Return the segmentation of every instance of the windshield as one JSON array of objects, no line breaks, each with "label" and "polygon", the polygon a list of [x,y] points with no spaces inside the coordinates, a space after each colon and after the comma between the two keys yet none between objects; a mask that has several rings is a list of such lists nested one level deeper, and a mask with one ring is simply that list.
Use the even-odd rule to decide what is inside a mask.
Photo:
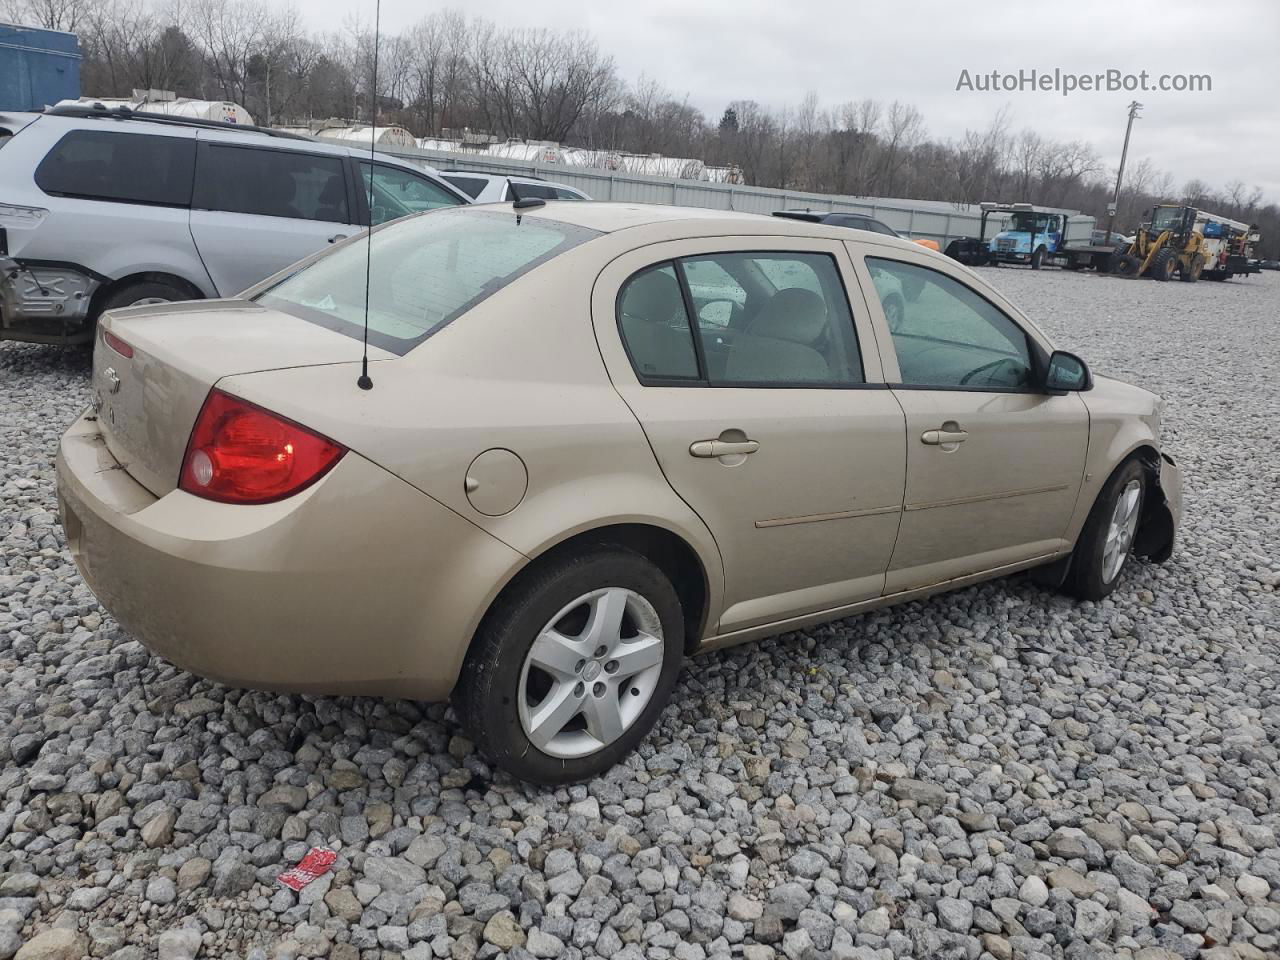
[{"label": "windshield", "polygon": [[371,251],[364,242],[348,244],[313,262],[255,298],[263,304],[360,340],[363,334],[365,314],[366,260],[370,260],[368,321],[370,344],[402,355],[448,323],[533,268],[600,233],[589,229],[525,216],[518,226],[514,212],[445,209],[385,226],[373,233]]},{"label": "windshield", "polygon": [[1045,233],[1050,231],[1053,226],[1049,215],[1024,212],[1013,213],[1007,229],[1013,231],[1030,232]]},{"label": "windshield", "polygon": [[1152,221],[1152,229],[1159,231],[1176,227],[1181,223],[1183,211],[1182,207],[1160,207],[1155,209]]}]

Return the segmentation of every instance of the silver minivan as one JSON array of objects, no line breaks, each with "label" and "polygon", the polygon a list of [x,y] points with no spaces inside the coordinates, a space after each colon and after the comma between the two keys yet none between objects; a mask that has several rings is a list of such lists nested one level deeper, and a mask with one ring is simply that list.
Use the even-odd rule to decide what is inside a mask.
[{"label": "silver minivan", "polygon": [[316,251],[376,224],[425,210],[471,202],[432,169],[356,147],[325,143],[268,129],[85,106],[67,106],[37,114],[5,115],[0,146],[0,339],[67,344],[90,341],[97,316],[107,309],[138,304],[233,296]]}]

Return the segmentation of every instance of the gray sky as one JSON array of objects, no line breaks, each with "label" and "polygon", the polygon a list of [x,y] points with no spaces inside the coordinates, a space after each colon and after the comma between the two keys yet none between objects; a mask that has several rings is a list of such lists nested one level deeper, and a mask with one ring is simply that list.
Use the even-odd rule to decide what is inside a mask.
[{"label": "gray sky", "polygon": [[[906,3],[889,0],[631,0],[536,0],[470,0],[453,6],[504,25],[590,30],[630,82],[644,73],[698,106],[714,121],[731,99],[753,99],[774,107],[797,103],[812,89],[826,108],[853,99],[903,100],[918,106],[933,137],[960,137],[966,128],[984,129],[998,110],[1007,105],[1013,130],[1030,127],[1051,140],[1091,140],[1113,177],[1119,158],[1127,104],[1136,97],[1146,107],[1134,130],[1129,163],[1147,156],[1179,184],[1196,177],[1219,189],[1234,179],[1263,189],[1269,201],[1280,202],[1280,121],[1275,72],[1280,62],[1280,4],[1272,0],[1163,0],[1157,4],[1091,0],[1053,2],[940,0]],[[956,92],[962,68],[973,74],[1057,69],[1081,75],[1115,69],[1128,74],[1210,74],[1212,92],[1022,92],[1004,93]],[[357,9],[366,23],[372,21],[373,0],[312,0],[303,6],[312,28],[326,30]],[[396,32],[439,7],[416,0],[382,0],[383,30]]]}]

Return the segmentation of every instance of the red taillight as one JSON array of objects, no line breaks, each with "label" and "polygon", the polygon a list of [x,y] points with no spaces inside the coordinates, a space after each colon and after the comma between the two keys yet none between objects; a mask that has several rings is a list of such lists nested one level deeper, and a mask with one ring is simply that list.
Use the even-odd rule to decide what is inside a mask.
[{"label": "red taillight", "polygon": [[293,495],[321,478],[346,452],[345,448],[295,423],[241,399],[215,389],[209,393],[198,416],[185,453],[179,484],[181,490],[208,499],[227,503],[258,504],[272,502]]},{"label": "red taillight", "polygon": [[106,345],[125,358],[132,358],[135,352],[131,346],[120,338],[108,331],[103,330],[103,339]]}]

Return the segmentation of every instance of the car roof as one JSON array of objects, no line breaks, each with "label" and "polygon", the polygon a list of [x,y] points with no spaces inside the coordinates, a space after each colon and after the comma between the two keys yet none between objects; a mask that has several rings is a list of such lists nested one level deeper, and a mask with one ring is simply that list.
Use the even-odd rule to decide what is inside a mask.
[{"label": "car roof", "polygon": [[[606,233],[652,225],[684,223],[690,226],[692,235],[713,236],[723,233],[824,238],[845,241],[850,239],[851,228],[754,213],[668,205],[595,201],[590,203],[551,200],[541,206],[522,210],[524,216],[558,221]],[[875,242],[917,252],[926,249],[908,240],[860,231]],[[493,211],[510,205],[483,204],[474,209]]]},{"label": "car roof", "polygon": [[[135,111],[129,114],[62,107],[34,115],[37,119],[64,124],[68,129],[99,129],[99,124],[110,124],[104,127],[120,132],[197,138],[201,132],[205,132],[207,141],[254,145],[284,150],[295,150],[367,159],[370,155],[369,148],[263,127],[252,127]],[[439,178],[440,170],[425,164],[376,151],[372,154],[375,160],[417,171]]]}]

